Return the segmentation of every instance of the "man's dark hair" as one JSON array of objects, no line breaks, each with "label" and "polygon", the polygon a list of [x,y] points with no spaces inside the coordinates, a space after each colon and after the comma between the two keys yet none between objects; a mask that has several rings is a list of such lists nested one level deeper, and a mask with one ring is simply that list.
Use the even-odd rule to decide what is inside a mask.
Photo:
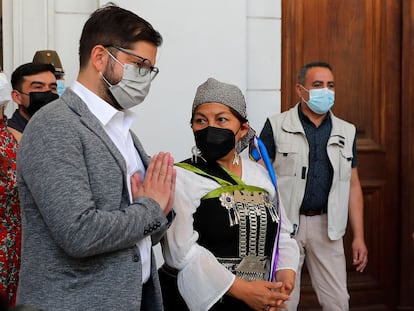
[{"label": "man's dark hair", "polygon": [[333,71],[331,67],[328,63],[322,62],[309,62],[301,67],[298,74],[298,83],[304,86],[307,72],[310,68],[319,67],[327,68],[328,69],[332,72]]},{"label": "man's dark hair", "polygon": [[13,89],[21,91],[22,84],[23,84],[25,77],[49,71],[53,74],[55,73],[55,68],[53,65],[49,64],[44,64],[34,63],[30,62],[32,63],[28,63],[21,65],[15,69],[11,76],[11,84]]},{"label": "man's dark hair", "polygon": [[151,43],[158,47],[162,44],[162,37],[159,32],[154,29],[150,23],[132,12],[121,8],[112,3],[107,3],[109,4],[93,12],[85,24],[81,35],[79,47],[79,54],[80,68],[84,68],[89,60],[91,50],[97,45],[122,47],[127,49],[131,48],[132,44],[138,41],[146,41]]}]

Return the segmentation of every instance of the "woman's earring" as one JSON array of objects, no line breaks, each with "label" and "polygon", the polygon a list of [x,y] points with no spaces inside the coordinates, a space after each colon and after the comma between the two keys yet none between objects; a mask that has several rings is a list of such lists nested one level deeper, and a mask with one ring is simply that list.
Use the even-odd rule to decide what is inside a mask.
[{"label": "woman's earring", "polygon": [[239,140],[236,144],[235,149],[233,163],[232,161],[233,165],[239,165],[239,161],[240,157],[238,150],[242,149],[241,148],[241,140]]},{"label": "woman's earring", "polygon": [[202,157],[201,152],[197,147],[198,146],[193,146],[191,150],[192,154],[192,161],[193,163],[197,163],[197,159],[200,157],[200,158],[205,161],[203,162],[208,162]]},{"label": "woman's earring", "polygon": [[239,160],[240,156],[237,151],[235,151],[234,156],[233,163],[232,161],[233,165],[239,165]]}]

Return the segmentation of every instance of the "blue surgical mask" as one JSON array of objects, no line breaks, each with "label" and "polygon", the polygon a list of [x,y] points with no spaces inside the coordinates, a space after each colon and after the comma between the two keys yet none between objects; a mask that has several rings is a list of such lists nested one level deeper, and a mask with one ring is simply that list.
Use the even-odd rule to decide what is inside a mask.
[{"label": "blue surgical mask", "polygon": [[63,93],[65,89],[65,84],[64,80],[58,80],[56,81],[57,83],[57,91],[59,96],[61,96]]},{"label": "blue surgical mask", "polygon": [[308,106],[311,110],[317,114],[321,114],[321,115],[326,113],[330,110],[334,103],[335,96],[335,92],[334,91],[327,88],[320,88],[312,89],[308,90],[302,86],[302,88],[309,92],[309,99],[307,102],[306,100],[302,98],[303,100]]}]

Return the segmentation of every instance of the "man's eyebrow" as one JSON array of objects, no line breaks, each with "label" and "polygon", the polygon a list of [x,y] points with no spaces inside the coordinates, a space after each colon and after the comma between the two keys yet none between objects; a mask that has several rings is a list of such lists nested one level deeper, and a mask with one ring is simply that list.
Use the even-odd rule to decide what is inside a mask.
[{"label": "man's eyebrow", "polygon": [[[316,80],[312,82],[312,86],[314,84],[322,84],[325,82],[321,80]],[[333,81],[327,81],[327,84],[335,84],[335,82]]]},{"label": "man's eyebrow", "polygon": [[46,85],[46,83],[45,82],[37,81],[33,81],[29,84],[32,85]]}]

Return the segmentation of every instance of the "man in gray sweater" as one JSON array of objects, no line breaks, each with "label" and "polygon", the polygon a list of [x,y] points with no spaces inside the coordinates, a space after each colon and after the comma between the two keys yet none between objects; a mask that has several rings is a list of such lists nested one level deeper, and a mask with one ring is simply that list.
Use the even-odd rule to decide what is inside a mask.
[{"label": "man in gray sweater", "polygon": [[129,109],[142,102],[148,93],[152,79],[157,75],[158,69],[154,67],[157,49],[162,41],[161,35],[146,21],[135,14],[111,4],[95,11],[84,25],[79,46],[80,70],[77,80],[60,98],[46,106],[33,117],[25,130],[18,156],[18,182],[22,208],[23,235],[21,272],[18,293],[18,304],[25,304],[48,310],[163,310],[162,301],[152,245],[160,240],[172,219],[171,205],[174,197],[175,173],[171,154],[161,152],[150,159],[138,139],[130,130],[135,114]]}]

